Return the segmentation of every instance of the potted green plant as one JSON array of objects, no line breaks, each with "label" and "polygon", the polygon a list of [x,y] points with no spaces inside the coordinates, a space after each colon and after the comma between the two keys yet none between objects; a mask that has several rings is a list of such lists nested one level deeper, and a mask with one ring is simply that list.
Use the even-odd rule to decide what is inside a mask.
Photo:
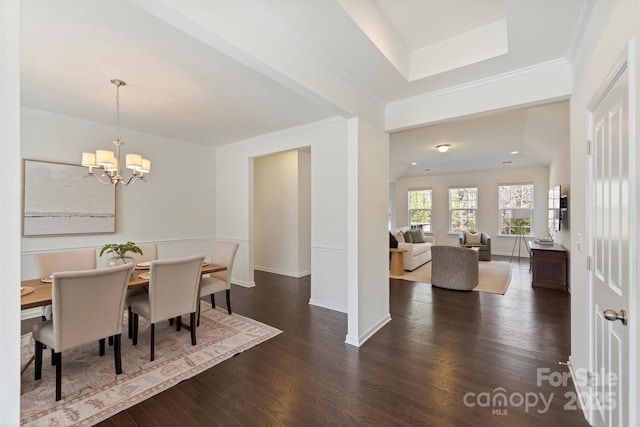
[{"label": "potted green plant", "polygon": [[101,250],[99,254],[101,258],[105,252],[115,254],[107,262],[107,267],[111,267],[128,263],[135,263],[134,258],[126,255],[127,252],[137,253],[138,254],[143,255],[143,251],[133,242],[129,241],[123,244],[116,244],[112,243],[104,245]]}]

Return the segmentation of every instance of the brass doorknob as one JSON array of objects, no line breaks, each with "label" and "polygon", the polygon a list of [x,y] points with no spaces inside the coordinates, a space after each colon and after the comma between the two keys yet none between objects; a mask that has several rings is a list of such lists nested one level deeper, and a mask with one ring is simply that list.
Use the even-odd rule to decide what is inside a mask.
[{"label": "brass doorknob", "polygon": [[605,319],[612,321],[621,320],[624,326],[625,325],[627,324],[627,314],[625,310],[620,310],[619,314],[616,310],[608,309],[603,312]]}]

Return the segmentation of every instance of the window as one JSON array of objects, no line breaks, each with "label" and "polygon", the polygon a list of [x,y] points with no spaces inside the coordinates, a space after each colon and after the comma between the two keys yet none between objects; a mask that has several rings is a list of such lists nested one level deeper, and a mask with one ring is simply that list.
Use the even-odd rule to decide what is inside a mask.
[{"label": "window", "polygon": [[408,193],[408,203],[409,223],[411,227],[423,230],[423,232],[432,232],[431,225],[432,193],[432,189],[423,189],[419,190],[410,190]]},{"label": "window", "polygon": [[501,185],[498,187],[499,203],[499,235],[531,235],[531,231],[533,204],[534,184],[519,184],[517,185]]},{"label": "window", "polygon": [[449,232],[476,231],[476,224],[478,201],[478,187],[469,187],[467,188],[449,188],[449,208],[450,228]]}]

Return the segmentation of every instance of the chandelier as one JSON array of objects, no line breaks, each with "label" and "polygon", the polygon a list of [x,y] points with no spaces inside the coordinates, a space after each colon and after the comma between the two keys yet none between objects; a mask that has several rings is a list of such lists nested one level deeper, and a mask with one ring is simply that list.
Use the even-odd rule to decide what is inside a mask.
[{"label": "chandelier", "polygon": [[[127,179],[121,175],[120,148],[125,143],[120,140],[120,123],[119,92],[120,86],[125,86],[127,82],[117,79],[110,80],[116,87],[117,126],[116,135],[116,140],[113,141],[116,147],[115,153],[109,150],[98,150],[94,153],[82,152],[82,166],[88,167],[89,171],[85,177],[92,176],[104,185],[119,185],[117,184],[130,185],[140,180],[147,182],[144,175],[150,172],[151,164],[150,160],[143,158],[138,154],[126,154],[125,161],[126,168],[131,169],[131,176]],[[102,169],[102,173],[98,175],[94,174],[93,168]]]}]

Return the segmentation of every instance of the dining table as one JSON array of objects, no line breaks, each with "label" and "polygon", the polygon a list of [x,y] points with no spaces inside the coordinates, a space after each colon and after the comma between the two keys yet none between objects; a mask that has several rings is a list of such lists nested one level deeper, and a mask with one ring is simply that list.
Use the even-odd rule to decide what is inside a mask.
[{"label": "dining table", "polygon": [[[44,306],[52,304],[52,283],[44,283],[41,278],[20,281],[22,288],[33,289],[30,293],[21,296],[21,310]],[[149,284],[149,279],[148,277],[149,269],[140,269],[136,268],[132,273],[129,281],[128,288],[131,289],[145,286]],[[227,266],[218,264],[206,263],[202,266],[201,274],[203,275],[227,270]],[[147,276],[143,275],[147,272]]]}]

